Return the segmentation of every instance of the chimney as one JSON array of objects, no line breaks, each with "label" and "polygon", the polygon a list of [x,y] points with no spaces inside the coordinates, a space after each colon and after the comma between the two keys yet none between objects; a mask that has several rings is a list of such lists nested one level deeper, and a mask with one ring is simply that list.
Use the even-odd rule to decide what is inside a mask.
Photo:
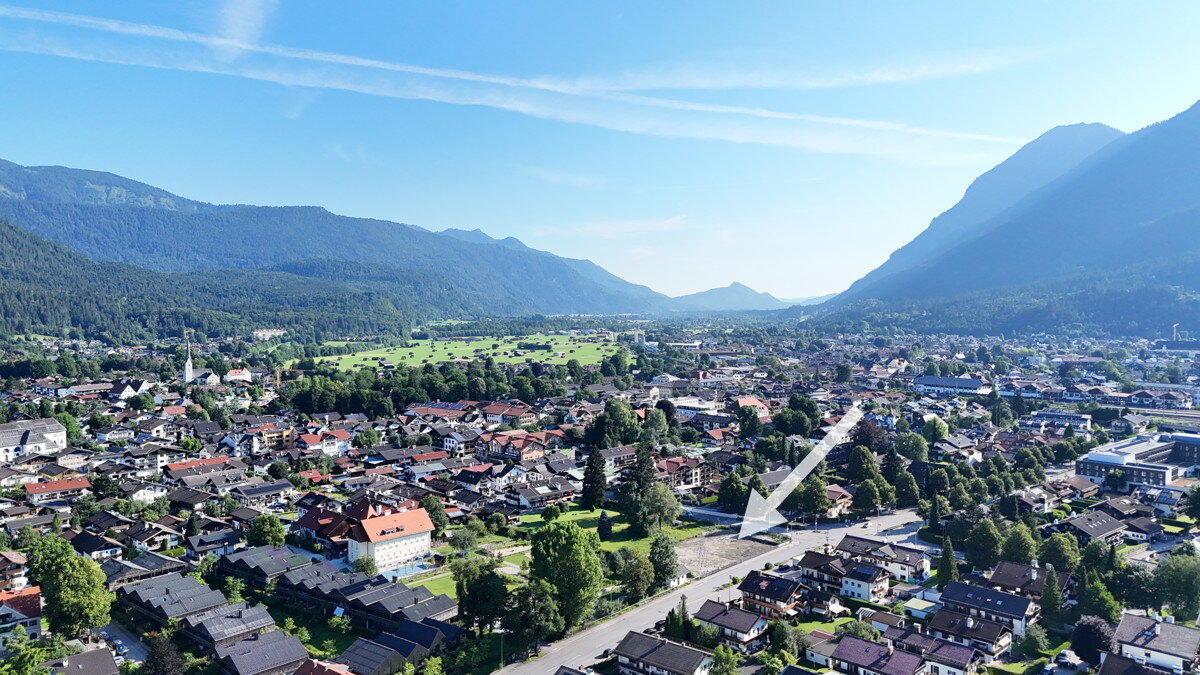
[{"label": "chimney", "polygon": [[914,629],[916,633],[921,634],[923,633],[923,625],[919,623],[914,623]]},{"label": "chimney", "polygon": [[1175,622],[1175,617],[1172,615],[1168,615],[1164,616],[1164,621],[1169,624],[1174,624]]},{"label": "chimney", "polygon": [[1163,625],[1159,622],[1155,622],[1154,625],[1154,635],[1156,636],[1160,636],[1161,634],[1161,625]]},{"label": "chimney", "polygon": [[888,651],[888,655],[891,656],[894,652],[894,645],[890,643],[887,646]]},{"label": "chimney", "polygon": [[968,617],[966,623],[966,627],[969,629],[973,629],[975,625],[975,622],[973,617]]},{"label": "chimney", "polygon": [[1031,566],[1035,569],[1039,567],[1039,563],[1037,559],[1035,558],[1031,560]]}]

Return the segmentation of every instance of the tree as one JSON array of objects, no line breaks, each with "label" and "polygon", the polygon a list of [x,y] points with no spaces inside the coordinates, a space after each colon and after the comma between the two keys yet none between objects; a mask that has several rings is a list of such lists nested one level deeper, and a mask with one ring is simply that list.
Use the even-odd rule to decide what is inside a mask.
[{"label": "tree", "polygon": [[16,542],[16,547],[25,551],[27,561],[28,577],[31,585],[46,586],[55,582],[54,571],[60,561],[68,557],[72,557],[76,554],[69,542],[55,535],[37,533],[28,525],[21,530]]},{"label": "tree", "polygon": [[378,574],[377,564],[373,556],[364,556],[356,557],[352,564],[352,569],[356,572],[370,576],[374,576]]},{"label": "tree", "polygon": [[895,484],[896,500],[898,505],[902,507],[911,507],[916,505],[920,499],[920,494],[919,487],[913,474],[907,470],[902,470],[898,476]]},{"label": "tree", "polygon": [[1038,658],[1042,652],[1047,651],[1049,647],[1046,631],[1042,626],[1036,624],[1027,628],[1024,636],[1018,639],[1013,645],[1013,649],[1015,653],[1028,659]]},{"label": "tree", "polygon": [[643,598],[655,580],[654,568],[651,562],[645,554],[634,550],[626,559],[621,571],[622,585],[628,599],[635,602]]},{"label": "tree", "polygon": [[1067,533],[1057,533],[1044,540],[1038,556],[1040,560],[1067,574],[1073,574],[1081,559],[1077,538]]},{"label": "tree", "polygon": [[863,511],[873,511],[878,508],[880,504],[879,494],[874,482],[870,480],[861,483],[855,491],[852,503],[854,508]]},{"label": "tree", "polygon": [[254,547],[261,546],[282,547],[285,542],[285,529],[277,516],[270,514],[262,514],[254,518],[251,522],[251,526],[247,534],[247,545]]},{"label": "tree", "polygon": [[504,615],[507,592],[503,578],[495,571],[496,561],[489,558],[472,556],[459,559],[451,563],[451,569],[455,583],[455,588],[458,599],[460,615],[467,626],[482,631],[490,627]]},{"label": "tree", "polygon": [[910,432],[905,432],[897,435],[893,443],[896,450],[903,456],[913,461],[927,461],[928,457],[928,443],[925,438],[918,434]]},{"label": "tree", "polygon": [[1195,555],[1178,555],[1173,552],[1160,562],[1154,572],[1154,587],[1157,597],[1163,605],[1171,607],[1176,614],[1183,616],[1195,616],[1200,609],[1200,558]]},{"label": "tree", "polygon": [[869,449],[863,445],[858,445],[853,447],[849,455],[846,476],[848,481],[853,484],[859,484],[864,481],[872,479],[879,474],[879,469]]},{"label": "tree", "polygon": [[882,634],[869,623],[856,619],[843,624],[838,630],[843,635],[848,635],[870,641],[878,641]]},{"label": "tree", "polygon": [[533,579],[527,584],[517,589],[511,594],[502,623],[504,628],[519,645],[533,646],[536,651],[538,643],[561,633],[565,627],[555,599],[555,589],[543,579]]},{"label": "tree", "polygon": [[594,449],[589,455],[584,473],[582,490],[580,496],[580,504],[582,508],[592,511],[603,504],[607,481],[604,458],[598,449]]},{"label": "tree", "polygon": [[718,490],[718,503],[727,508],[733,510],[739,510],[744,508],[747,502],[749,495],[749,489],[742,481],[740,476],[735,473],[731,473],[722,481]]},{"label": "tree", "polygon": [[591,610],[603,585],[603,577],[598,552],[600,539],[593,533],[583,531],[576,523],[555,522],[538,529],[531,535],[532,549],[531,577],[547,581],[555,590],[556,601],[567,628],[577,625]]},{"label": "tree", "polygon": [[844,363],[836,364],[834,378],[835,382],[842,383],[847,383],[851,381],[853,371],[851,365]]},{"label": "tree", "polygon": [[678,561],[676,553],[676,541],[664,532],[660,532],[652,541],[649,552],[649,561],[653,567],[654,579],[654,585],[659,588],[665,588],[676,575],[678,568]]},{"label": "tree", "polygon": [[1077,621],[1071,635],[1071,643],[1073,651],[1081,658],[1094,666],[1100,663],[1100,655],[1111,651],[1113,644],[1113,628],[1108,622],[1099,617],[1084,615]]},{"label": "tree", "polygon": [[738,675],[740,659],[737,653],[724,645],[718,645],[713,653],[713,660],[709,670],[709,675]]},{"label": "tree", "polygon": [[943,589],[949,582],[959,580],[957,562],[950,537],[946,536],[943,539],[942,551],[937,569],[938,589]]},{"label": "tree", "polygon": [[891,484],[895,485],[898,481],[901,475],[906,471],[902,457],[893,447],[889,447],[885,453],[880,468],[881,475]]},{"label": "tree", "polygon": [[158,636],[149,641],[147,657],[141,667],[147,673],[154,675],[183,675],[185,671],[185,662],[173,642],[165,636]]},{"label": "tree", "polygon": [[922,428],[922,436],[930,445],[944,439],[949,435],[949,427],[940,417],[934,416],[926,422]]},{"label": "tree", "polygon": [[380,444],[381,438],[379,432],[372,427],[367,427],[355,435],[352,441],[352,445],[357,448],[371,448]]},{"label": "tree", "polygon": [[1122,608],[1106,585],[1100,579],[1097,573],[1088,570],[1085,574],[1084,584],[1078,595],[1078,610],[1081,614],[1097,616],[1109,622],[1115,622],[1120,619]]},{"label": "tree", "polygon": [[1055,568],[1051,565],[1047,565],[1045,569],[1044,588],[1039,603],[1042,615],[1042,622],[1054,630],[1060,630],[1064,622],[1063,611],[1063,600]]},{"label": "tree", "polygon": [[559,518],[562,514],[562,509],[557,505],[552,504],[544,508],[541,517],[543,521],[549,523]]},{"label": "tree", "polygon": [[803,513],[814,516],[824,515],[832,505],[827,492],[827,487],[823,478],[814,472],[808,476],[797,490],[796,508]]},{"label": "tree", "polygon": [[631,526],[635,532],[645,536],[658,532],[664,527],[671,524],[678,518],[682,511],[682,507],[678,499],[668,486],[656,481],[643,495],[641,501],[637,506],[631,521]]},{"label": "tree", "polygon": [[786,653],[794,655],[802,654],[809,644],[805,635],[798,629],[786,621],[777,620],[770,622],[767,633],[771,652],[776,653]]},{"label": "tree", "polygon": [[1109,571],[1110,555],[1110,545],[1100,539],[1094,539],[1085,546],[1081,555],[1080,567],[1084,570],[1097,572],[1102,575]]},{"label": "tree", "polygon": [[419,504],[428,514],[434,526],[434,531],[433,536],[440,538],[442,534],[449,525],[449,518],[441,501],[434,494],[428,494],[421,498]]},{"label": "tree", "polygon": [[750,438],[761,435],[763,427],[760,417],[760,410],[756,407],[747,405],[739,408],[736,414],[737,420],[739,424],[739,437],[743,439]]},{"label": "tree", "polygon": [[606,511],[602,511],[597,524],[597,532],[598,536],[601,541],[606,541],[610,539],[612,535],[613,529],[612,519],[608,515]]},{"label": "tree", "polygon": [[1037,547],[1033,539],[1030,529],[1023,523],[1018,523],[1009,529],[1005,537],[1001,555],[1002,560],[1019,563],[1027,563],[1037,557]]},{"label": "tree", "polygon": [[1002,542],[1000,534],[992,519],[984,518],[971,529],[964,551],[967,561],[976,569],[989,569],[995,566],[1000,558],[1002,550]]},{"label": "tree", "polygon": [[1200,519],[1200,485],[1194,485],[1187,490],[1184,512],[1193,519]]},{"label": "tree", "polygon": [[224,582],[224,594],[230,603],[242,602],[245,585],[242,579],[234,576],[226,576]]},{"label": "tree", "polygon": [[106,625],[109,621],[109,610],[115,596],[106,589],[106,578],[100,567],[93,559],[73,555],[57,560],[52,570],[52,583],[41,587],[46,601],[44,609],[52,631],[67,636],[75,636],[85,630]]},{"label": "tree", "polygon": [[439,656],[433,656],[426,658],[422,665],[421,671],[421,675],[444,675],[444,671],[442,663],[442,658]]}]

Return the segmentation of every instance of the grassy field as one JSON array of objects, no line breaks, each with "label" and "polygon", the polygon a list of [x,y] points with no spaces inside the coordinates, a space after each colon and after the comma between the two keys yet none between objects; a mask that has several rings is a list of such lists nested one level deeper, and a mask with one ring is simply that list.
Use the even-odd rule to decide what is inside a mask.
[{"label": "grassy field", "polygon": [[[609,517],[614,520],[613,534],[608,540],[601,542],[601,549],[613,551],[626,547],[645,552],[649,551],[651,538],[635,538],[629,531],[629,525],[624,522],[618,513],[609,510]],[[667,528],[666,533],[678,542],[701,535],[714,529],[712,525],[683,518],[681,526]],[[564,521],[577,523],[582,528],[595,531],[601,511],[585,511],[572,503],[571,510],[563,514],[556,522]],[[520,528],[532,531],[546,525],[539,514],[526,514],[521,517]]]},{"label": "grassy field", "polygon": [[[409,347],[401,346],[387,347],[346,355],[320,358],[318,363],[335,363],[345,369],[377,366],[382,359],[394,364],[410,366],[466,359],[484,359],[492,356],[498,363],[515,363],[538,362],[549,365],[562,365],[575,358],[583,365],[596,364],[604,357],[614,354],[619,348],[616,344],[584,336],[554,335],[531,335],[500,338],[486,337],[471,341],[461,340],[446,341],[414,340]],[[518,345],[523,343],[550,344],[551,350],[519,350]]]}]

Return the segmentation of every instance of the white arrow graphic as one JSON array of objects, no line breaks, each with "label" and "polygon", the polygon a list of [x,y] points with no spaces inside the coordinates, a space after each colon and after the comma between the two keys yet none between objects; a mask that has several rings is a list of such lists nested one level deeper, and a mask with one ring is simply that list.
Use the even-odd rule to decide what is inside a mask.
[{"label": "white arrow graphic", "polygon": [[852,407],[826,436],[796,466],[773,492],[764,498],[757,490],[750,490],[749,501],[742,522],[738,538],[746,538],[787,522],[786,518],[776,510],[780,505],[813,470],[829,451],[840,443],[862,417],[863,413],[858,407]]}]

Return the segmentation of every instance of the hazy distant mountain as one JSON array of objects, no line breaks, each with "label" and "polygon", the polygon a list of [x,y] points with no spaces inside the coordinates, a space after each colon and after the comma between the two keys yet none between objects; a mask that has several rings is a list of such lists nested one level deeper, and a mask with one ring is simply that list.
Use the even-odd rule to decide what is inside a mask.
[{"label": "hazy distant mountain", "polygon": [[[478,303],[488,313],[606,313],[667,311],[673,306],[668,298],[645,287],[626,282],[587,261],[566,259],[526,247],[517,240],[494,240],[480,232],[453,231],[440,234],[407,224],[336,215],[316,206],[272,207],[209,204],[180,197],[157,188],[112,174],[59,167],[25,167],[0,160],[0,217],[97,260],[126,262],[162,271],[181,271],[224,268],[259,269],[302,262],[324,261],[326,268],[306,264],[297,268],[322,279],[353,262],[358,281],[368,276],[385,285],[411,287],[415,273],[433,275],[452,286],[449,292]],[[364,275],[361,266],[374,267]]]},{"label": "hazy distant mountain", "polygon": [[640,311],[661,311],[673,308],[668,297],[645,286],[629,282],[609,272],[590,260],[561,257],[529,247],[518,239],[512,236],[501,239],[492,237],[478,228],[471,230],[450,228],[440,232],[440,234],[477,244],[494,244],[514,250],[535,253],[552,258],[558,263],[564,264],[584,278],[612,292],[628,296],[643,307]]},{"label": "hazy distant mountain", "polygon": [[837,296],[837,293],[830,293],[824,295],[799,298],[782,298],[779,300],[789,306],[806,306],[819,304]]},{"label": "hazy distant mountain", "polygon": [[675,297],[674,300],[677,307],[682,310],[715,311],[756,310],[773,310],[785,308],[788,304],[765,292],[758,292],[743,284],[735,282],[727,286],[711,289],[701,292]]},{"label": "hazy distant mountain", "polygon": [[1077,124],[1054,128],[1027,144],[1003,162],[979,177],[968,187],[962,199],[950,209],[933,219],[929,226],[910,242],[894,252],[887,261],[858,281],[842,294],[840,301],[872,296],[874,287],[891,275],[927,263],[939,254],[982,233],[995,224],[994,219],[1038,190],[1058,179],[1114,140],[1123,136],[1122,132],[1101,124]]},{"label": "hazy distant mountain", "polygon": [[[1200,104],[1170,119],[1103,144],[1107,131],[1091,129],[1097,149],[1057,176],[1045,171],[1024,182],[1023,197],[1007,205],[992,198],[988,203],[1001,210],[987,218],[982,207],[957,242],[938,251],[936,246],[902,265],[884,265],[820,309],[828,321],[849,320],[881,323],[968,328],[977,333],[992,330],[1067,330],[1096,325],[1111,333],[1138,334],[1159,333],[1157,322],[1170,321],[1200,326],[1200,278],[1195,275],[1196,260],[1200,260]],[[1078,143],[1074,147],[1083,151],[1091,145]]]}]

